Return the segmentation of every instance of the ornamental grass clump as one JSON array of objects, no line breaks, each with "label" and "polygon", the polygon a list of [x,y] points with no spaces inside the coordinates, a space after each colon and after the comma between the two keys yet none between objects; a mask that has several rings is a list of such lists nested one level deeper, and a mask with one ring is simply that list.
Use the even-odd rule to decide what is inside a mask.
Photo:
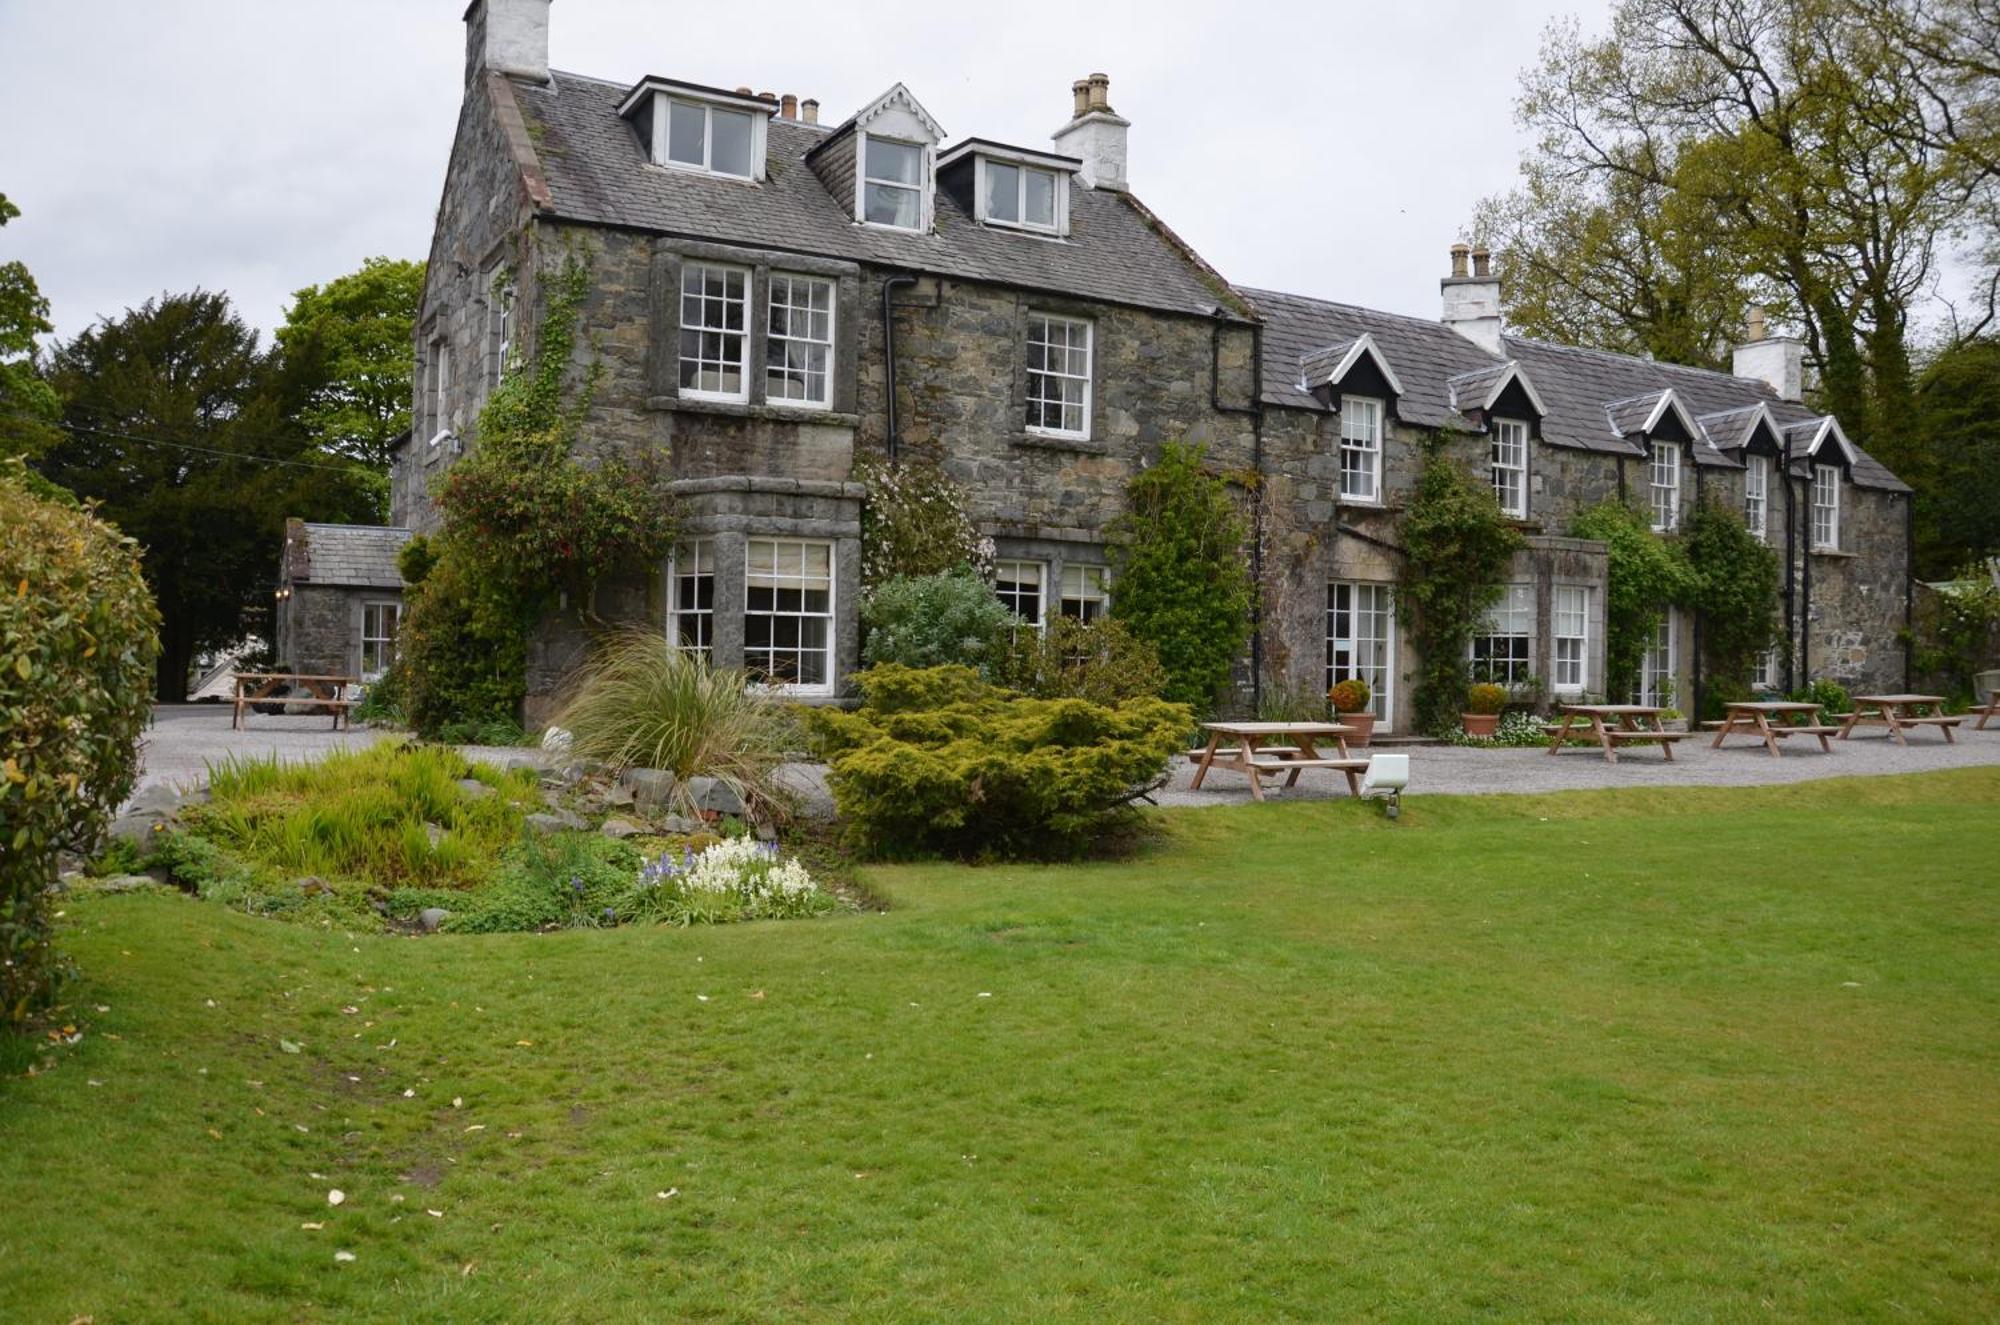
[{"label": "ornamental grass clump", "polygon": [[784,703],[741,671],[713,668],[706,660],[676,648],[655,631],[627,630],[614,633],[572,679],[569,696],[553,723],[570,733],[572,755],[618,769],[637,767],[667,770],[675,774],[671,810],[692,817],[700,812],[689,783],[696,777],[712,777],[735,792],[752,818],[780,821],[789,815],[792,799],[773,779],[779,765],[798,739],[797,727]]},{"label": "ornamental grass clump", "polygon": [[835,906],[834,898],[816,882],[797,858],[783,859],[776,844],[742,837],[720,841],[698,852],[689,846],[667,851],[643,865],[620,910],[624,919],[685,925],[763,919],[801,918],[825,913]]},{"label": "ornamental grass clump", "polygon": [[865,670],[855,678],[866,700],[858,711],[815,710],[809,717],[829,762],[829,780],[847,835],[859,851],[876,856],[946,855],[967,858],[1041,858],[1081,854],[1115,830],[1140,795],[1158,784],[1193,723],[1190,707],[1146,696],[1104,705],[1077,698],[1035,699],[982,682],[969,667],[918,669],[891,665]]}]

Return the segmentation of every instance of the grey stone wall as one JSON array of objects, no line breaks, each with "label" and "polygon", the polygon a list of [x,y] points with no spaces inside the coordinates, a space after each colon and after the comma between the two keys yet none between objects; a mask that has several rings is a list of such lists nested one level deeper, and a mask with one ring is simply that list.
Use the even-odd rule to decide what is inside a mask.
[{"label": "grey stone wall", "polygon": [[360,676],[362,613],[366,603],[401,601],[397,590],[295,583],[287,586],[291,595],[278,603],[274,644],[277,661],[302,674]]}]

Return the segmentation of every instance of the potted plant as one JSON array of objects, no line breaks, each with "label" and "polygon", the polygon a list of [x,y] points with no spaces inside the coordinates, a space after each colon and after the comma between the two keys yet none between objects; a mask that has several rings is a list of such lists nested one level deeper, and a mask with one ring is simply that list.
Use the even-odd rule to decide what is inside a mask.
[{"label": "potted plant", "polygon": [[1508,691],[1504,686],[1489,682],[1482,682],[1470,686],[1467,693],[1466,710],[1460,717],[1467,737],[1492,738],[1497,732],[1499,718],[1508,701]]},{"label": "potted plant", "polygon": [[1371,741],[1375,715],[1368,708],[1371,698],[1371,691],[1366,681],[1355,676],[1337,682],[1328,693],[1328,698],[1336,713],[1338,721],[1354,729],[1346,742],[1351,747],[1367,747]]}]

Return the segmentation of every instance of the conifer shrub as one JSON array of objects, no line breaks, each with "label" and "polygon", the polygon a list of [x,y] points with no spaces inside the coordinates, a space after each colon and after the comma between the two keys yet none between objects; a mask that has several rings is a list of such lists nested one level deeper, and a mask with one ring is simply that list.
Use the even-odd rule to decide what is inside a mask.
[{"label": "conifer shrub", "polygon": [[913,669],[891,664],[870,669],[855,676],[865,703],[856,711],[816,710],[810,717],[829,767],[829,782],[851,843],[866,855],[895,857],[941,855],[964,858],[1047,858],[1078,855],[1118,826],[1136,798],[1161,779],[1172,756],[1183,747],[1192,718],[1187,706],[1150,697],[1103,704],[1077,698],[1033,699],[983,681],[967,666]]},{"label": "conifer shrub", "polygon": [[50,1000],[66,968],[51,935],[49,899],[61,852],[88,855],[137,780],[139,739],[150,714],[160,618],[142,575],[136,544],[86,512],[32,492],[18,461],[0,469],[0,676],[0,1026],[16,1026]]}]

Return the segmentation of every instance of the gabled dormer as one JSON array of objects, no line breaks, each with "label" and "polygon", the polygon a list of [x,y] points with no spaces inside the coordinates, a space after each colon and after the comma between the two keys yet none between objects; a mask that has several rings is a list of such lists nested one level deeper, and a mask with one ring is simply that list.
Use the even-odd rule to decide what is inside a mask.
[{"label": "gabled dormer", "polygon": [[1657,532],[1673,532],[1679,528],[1683,506],[1683,472],[1691,465],[1698,426],[1689,410],[1671,388],[1607,403],[1605,408],[1613,433],[1642,451],[1646,458],[1647,504],[1652,516],[1652,528]]},{"label": "gabled dormer", "polygon": [[1747,530],[1761,541],[1769,541],[1774,472],[1784,451],[1783,428],[1767,405],[1760,402],[1750,406],[1703,416],[1697,420],[1707,441],[1717,452],[1742,464],[1742,514]]},{"label": "gabled dormer", "polygon": [[1388,360],[1370,334],[1365,333],[1300,355],[1301,386],[1330,409],[1339,396],[1356,395],[1383,400],[1393,415],[1396,400],[1404,394],[1403,387]]},{"label": "gabled dormer", "polygon": [[937,146],[946,135],[903,84],[898,83],[838,127],[805,157],[824,185],[843,201],[851,200],[851,215],[858,224],[926,234],[933,228]]},{"label": "gabled dormer", "polygon": [[619,107],[619,115],[632,124],[652,165],[751,182],[765,179],[768,123],[775,106],[769,99],[662,78],[646,78],[632,88]]},{"label": "gabled dormer", "polygon": [[1508,361],[1446,379],[1450,405],[1468,420],[1488,433],[1488,476],[1501,512],[1512,519],[1525,520],[1530,516],[1530,494],[1535,482],[1531,443],[1548,411],[1527,373],[1516,361]]},{"label": "gabled dormer", "polygon": [[972,138],[945,152],[938,160],[938,184],[982,224],[1050,236],[1069,234],[1069,196],[1072,176],[1083,166],[1081,159]]}]

